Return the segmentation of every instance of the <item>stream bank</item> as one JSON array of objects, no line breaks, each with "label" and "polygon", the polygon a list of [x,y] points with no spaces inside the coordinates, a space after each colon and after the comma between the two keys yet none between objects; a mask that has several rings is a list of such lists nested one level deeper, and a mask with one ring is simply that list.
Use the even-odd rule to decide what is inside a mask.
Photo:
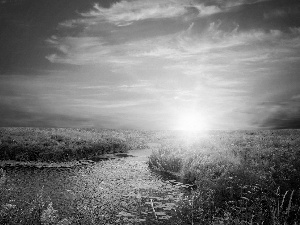
[{"label": "stream bank", "polygon": [[5,168],[7,175],[6,190],[9,194],[1,196],[4,204],[14,206],[6,213],[10,214],[12,223],[18,221],[19,224],[29,224],[31,221],[21,219],[26,215],[30,218],[31,212],[43,205],[44,209],[51,204],[51,206],[56,213],[57,222],[62,220],[69,221],[69,224],[136,224],[159,224],[164,221],[170,224],[174,224],[175,213],[176,203],[185,197],[181,186],[173,181],[164,180],[158,175],[149,169],[147,165],[147,157],[151,154],[152,149],[148,149],[131,151],[128,153],[134,157],[120,158],[113,160],[101,161],[85,166],[69,167],[71,168],[56,167],[40,169],[36,167],[9,167]]},{"label": "stream bank", "polygon": [[89,159],[75,160],[70,161],[66,162],[45,162],[27,161],[5,160],[0,160],[0,168],[13,167],[36,168],[70,168],[80,166],[85,166],[92,165],[100,161],[112,160],[116,159],[127,158],[131,158],[131,161],[147,161],[153,150],[160,146],[160,144],[156,143],[148,143],[149,148],[136,150],[131,150],[130,149],[128,153],[121,153],[107,154],[97,155]]},{"label": "stream bank", "polygon": [[114,154],[105,154],[97,156],[95,156],[90,159],[75,160],[66,162],[45,162],[27,161],[29,162],[11,160],[1,161],[0,162],[0,168],[13,167],[35,168],[70,168],[80,166],[85,166],[92,165],[100,161],[112,160],[117,159],[130,157],[134,157],[135,156],[125,153],[116,153]]}]

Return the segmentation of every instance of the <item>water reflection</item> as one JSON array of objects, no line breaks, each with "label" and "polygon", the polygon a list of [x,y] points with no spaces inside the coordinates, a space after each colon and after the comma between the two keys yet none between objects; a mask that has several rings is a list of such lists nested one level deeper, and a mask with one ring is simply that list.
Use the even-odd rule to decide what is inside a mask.
[{"label": "water reflection", "polygon": [[16,205],[20,208],[26,208],[36,199],[38,195],[42,194],[44,199],[43,200],[47,202],[52,202],[55,209],[57,209],[64,214],[67,214],[71,211],[72,205],[70,204],[74,198],[74,192],[78,187],[74,186],[78,184],[82,174],[87,174],[92,169],[88,167],[82,167],[78,168],[63,169],[59,168],[7,168],[6,172],[8,179],[8,186],[10,190],[10,199],[13,199]]},{"label": "water reflection", "polygon": [[[120,160],[112,160],[103,162],[99,162],[93,165],[71,168],[7,168],[8,185],[10,189],[10,194],[9,199],[14,200],[14,204],[21,209],[27,208],[36,200],[39,195],[43,197],[43,201],[47,203],[52,202],[55,209],[59,211],[61,218],[72,217],[72,213],[78,213],[78,208],[85,213],[95,212],[100,215],[108,216],[117,215],[122,209],[120,202],[126,202],[126,207],[133,212],[136,210],[136,198],[140,195],[145,202],[159,197],[164,204],[170,204],[176,200],[183,191],[182,186],[177,186],[176,181],[169,181],[170,177],[164,176],[151,172],[145,162],[137,162],[124,159]],[[145,209],[150,206],[143,206]],[[131,196],[129,198],[123,196]],[[129,207],[128,203],[132,204]]]}]

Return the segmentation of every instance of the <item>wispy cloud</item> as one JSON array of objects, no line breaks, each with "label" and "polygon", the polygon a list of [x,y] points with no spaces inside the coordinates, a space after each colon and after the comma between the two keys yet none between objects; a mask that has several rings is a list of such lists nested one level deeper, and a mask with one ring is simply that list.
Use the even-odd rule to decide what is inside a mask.
[{"label": "wispy cloud", "polygon": [[[104,63],[114,66],[116,71],[128,66],[141,64],[146,57],[161,58],[168,60],[183,60],[187,58],[192,58],[199,63],[199,60],[203,63],[220,56],[225,59],[238,52],[239,57],[235,57],[234,61],[238,61],[244,63],[252,63],[266,61],[273,59],[285,57],[293,57],[294,60],[298,60],[296,56],[288,55],[287,51],[296,51],[292,48],[298,48],[300,41],[298,28],[291,28],[289,32],[284,32],[276,29],[270,30],[255,29],[243,31],[239,31],[239,25],[237,24],[230,30],[221,29],[223,22],[212,22],[205,28],[202,27],[201,33],[193,21],[186,30],[169,34],[157,35],[152,37],[134,40],[129,39],[124,41],[125,35],[120,31],[112,28],[105,28],[105,32],[109,29],[111,34],[103,36],[99,34],[103,28],[103,22],[112,23],[118,25],[125,25],[138,20],[168,18],[186,14],[190,8],[196,9],[199,15],[210,15],[219,12],[225,8],[234,5],[254,4],[262,1],[252,1],[248,0],[240,1],[216,1],[214,5],[207,5],[189,0],[181,1],[177,0],[169,1],[160,0],[150,1],[134,0],[136,1],[122,1],[114,4],[109,8],[104,8],[96,4],[93,10],[82,14],[83,18],[76,20],[66,21],[60,24],[62,29],[84,25],[85,29],[76,36],[53,36],[47,40],[48,44],[54,47],[58,52],[45,57],[52,63],[62,63],[80,65]],[[254,50],[249,46],[258,45],[263,48]],[[236,48],[243,48],[242,52]]]},{"label": "wispy cloud", "polygon": [[283,17],[295,15],[300,13],[300,11],[299,7],[282,7],[280,8],[276,8],[268,11],[263,14],[264,18],[268,20],[276,18],[283,18]]},{"label": "wispy cloud", "polygon": [[96,3],[91,10],[80,14],[83,18],[64,21],[59,24],[61,28],[72,28],[80,26],[85,27],[94,25],[98,23],[102,23],[107,22],[120,27],[130,25],[138,21],[153,19],[180,18],[187,20],[193,18],[210,16],[222,12],[229,12],[233,8],[240,6],[259,3],[260,2],[269,1],[271,0],[225,0],[227,1],[219,0],[202,1],[192,0],[135,0],[131,1],[123,0],[113,4],[108,8],[103,7]]},{"label": "wispy cloud", "polygon": [[[291,47],[299,44],[298,37],[276,30],[265,31],[259,30],[254,30],[239,32],[237,27],[231,31],[227,32],[220,30],[218,24],[211,23],[209,27],[201,34],[192,31],[193,24],[185,31],[169,35],[130,43],[131,49],[127,49],[128,56],[135,57],[149,57],[170,59],[177,60],[188,59],[192,58],[203,61],[208,58],[214,58],[217,54],[225,57],[229,56],[225,54],[240,52],[238,47],[244,48],[245,52],[250,54],[245,54],[238,60],[243,61],[261,61],[268,58],[270,55],[266,52],[258,57],[249,46],[254,45],[267,45],[262,47],[265,49],[269,49],[270,53],[277,51],[284,51],[284,48],[291,48]],[[275,45],[281,43],[281,45]],[[220,52],[222,50],[225,52]]]},{"label": "wispy cloud", "polygon": [[[205,54],[209,52],[213,54],[213,51],[224,49],[228,49],[236,47],[269,42],[269,43],[283,41],[288,45],[290,41],[294,41],[289,44],[298,44],[298,38],[292,39],[287,35],[278,30],[272,30],[268,32],[259,30],[254,30],[243,32],[238,32],[238,26],[234,29],[228,32],[223,31],[219,28],[220,24],[211,23],[204,33],[200,34],[192,31],[193,27],[193,22],[187,30],[173,34],[124,43],[120,43],[114,44],[107,41],[100,37],[63,37],[61,38],[54,36],[46,41],[57,49],[59,53],[47,56],[48,60],[54,63],[84,64],[105,62],[115,64],[135,64],[139,63],[142,57],[157,57],[169,59],[180,59],[193,56],[199,56],[199,54]],[[293,32],[296,32],[295,27]]]},{"label": "wispy cloud", "polygon": [[233,7],[239,6],[246,5],[256,4],[261,2],[272,1],[270,0],[224,0],[222,1],[218,1],[224,6],[228,8]]},{"label": "wispy cloud", "polygon": [[[265,0],[224,1],[226,0],[204,1],[175,0],[169,1],[160,0],[150,1],[136,0],[132,1],[121,1],[105,8],[97,4],[91,10],[81,14],[81,18],[61,22],[58,28],[59,32],[47,40],[48,45],[52,46],[55,52],[47,56],[49,62],[76,65],[81,65],[85,68],[106,68],[115,84],[99,84],[83,86],[79,89],[85,93],[89,91],[90,100],[82,95],[78,102],[71,102],[69,106],[78,109],[86,107],[94,114],[98,110],[107,112],[111,110],[118,114],[147,113],[141,109],[154,104],[160,113],[164,110],[176,111],[182,107],[194,107],[216,117],[220,121],[239,116],[242,126],[251,124],[251,116],[267,115],[259,122],[260,126],[269,127],[276,122],[279,116],[285,116],[286,120],[291,121],[299,111],[294,103],[289,104],[286,110],[278,105],[279,99],[274,99],[275,104],[267,108],[261,107],[256,114],[250,112],[256,108],[258,99],[267,100],[271,98],[268,94],[282,95],[275,83],[285,81],[284,91],[288,89],[288,79],[297,80],[295,76],[300,60],[299,54],[300,48],[300,29],[298,25],[284,28],[280,26],[252,26],[236,19],[237,11],[258,7]],[[298,101],[298,93],[293,86],[293,96],[290,101]],[[261,18],[265,17],[264,23],[268,23],[270,19],[261,9],[260,14]],[[115,83],[119,77],[126,77],[127,81]],[[275,7],[270,7],[266,13],[272,13]],[[101,101],[97,101],[97,94],[101,94]],[[143,78],[148,82],[140,82]],[[283,127],[278,121],[278,127]],[[174,83],[169,82],[174,79]]]},{"label": "wispy cloud", "polygon": [[[148,50],[143,52],[142,50],[135,54],[140,57],[162,58],[166,60],[176,61],[176,63],[167,63],[165,66],[166,69],[174,71],[179,70],[184,74],[205,77],[220,75],[231,74],[241,70],[250,74],[260,73],[267,68],[273,70],[277,70],[276,62],[283,62],[284,60],[289,63],[299,61],[298,55],[300,40],[295,27],[289,31],[285,32],[278,30],[273,30],[265,31],[256,29],[245,31],[239,31],[238,26],[230,31],[225,31],[220,29],[220,24],[211,23],[207,30],[200,34],[193,30],[193,26],[190,26],[186,31],[175,34],[171,36],[166,36],[155,40],[149,45],[149,40],[144,43],[139,43],[138,47],[145,46],[152,46]],[[269,64],[273,64],[272,68]]]},{"label": "wispy cloud", "polygon": [[52,54],[45,57],[52,63],[61,63],[76,64],[80,65],[84,64],[95,63],[101,61],[101,57],[110,54],[112,51],[112,49],[105,47],[105,41],[100,37],[70,37],[72,36],[62,37],[53,36],[45,41],[48,43],[59,51],[59,54]]},{"label": "wispy cloud", "polygon": [[[300,60],[296,53],[300,47],[299,28],[295,27],[291,28],[285,32],[280,30],[271,30],[267,31],[259,29],[240,31],[238,25],[229,30],[221,29],[222,23],[211,22],[201,33],[192,22],[185,30],[170,34],[152,37],[139,40],[128,41],[124,43],[115,43],[100,37],[60,37],[54,36],[46,40],[60,52],[47,56],[48,60],[54,63],[61,63],[81,65],[94,64],[107,64],[111,66],[113,72],[124,72],[134,66],[144,67],[152,59],[159,59],[163,64],[162,66],[168,73],[180,71],[182,74],[202,77],[203,81],[210,85],[215,83],[210,76],[218,76],[228,79],[224,74],[235,74],[240,83],[234,86],[243,88],[242,83],[249,81],[239,76],[237,71],[241,70],[249,75],[260,72],[262,74],[264,70],[277,70],[276,62],[281,61],[284,59],[288,62],[296,62]],[[273,67],[268,66],[270,63],[276,65]],[[233,78],[234,75],[229,76]]]},{"label": "wispy cloud", "polygon": [[[191,0],[185,0],[181,1],[177,0],[168,1],[160,0],[137,0],[133,1],[124,1],[118,2],[114,4],[109,8],[104,8],[95,3],[94,9],[89,12],[80,14],[84,17],[94,18],[89,21],[97,22],[106,21],[119,26],[126,26],[132,24],[133,22],[148,19],[155,19],[170,18],[179,17],[185,15],[189,13],[194,13],[199,17],[211,15],[217,13],[221,11],[217,6],[206,6],[206,5],[197,3]],[[191,10],[196,8],[196,11]]]}]

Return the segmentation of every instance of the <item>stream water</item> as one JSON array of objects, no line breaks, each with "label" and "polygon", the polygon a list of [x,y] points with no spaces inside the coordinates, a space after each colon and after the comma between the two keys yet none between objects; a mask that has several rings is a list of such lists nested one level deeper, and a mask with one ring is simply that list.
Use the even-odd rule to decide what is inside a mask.
[{"label": "stream water", "polygon": [[54,207],[60,214],[61,218],[71,217],[75,208],[81,207],[83,211],[90,211],[100,207],[104,216],[110,213],[122,210],[127,207],[128,210],[135,210],[125,198],[127,196],[145,198],[145,202],[150,199],[159,198],[170,203],[174,202],[182,193],[182,188],[173,184],[165,179],[149,170],[146,161],[151,152],[150,148],[145,150],[136,150],[128,153],[136,157],[129,157],[125,159],[112,160],[99,162],[93,165],[70,168],[6,168],[6,172],[8,179],[7,187],[10,193],[5,201],[24,209],[28,208],[40,195],[45,202],[52,202]]}]

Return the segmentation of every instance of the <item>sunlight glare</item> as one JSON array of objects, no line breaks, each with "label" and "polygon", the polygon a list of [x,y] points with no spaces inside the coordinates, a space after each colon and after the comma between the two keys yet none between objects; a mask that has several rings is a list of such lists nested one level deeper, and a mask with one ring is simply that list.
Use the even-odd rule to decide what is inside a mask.
[{"label": "sunlight glare", "polygon": [[203,116],[200,115],[202,114],[195,112],[187,112],[180,115],[177,122],[176,130],[179,130],[189,132],[194,132],[208,130],[208,125]]}]

